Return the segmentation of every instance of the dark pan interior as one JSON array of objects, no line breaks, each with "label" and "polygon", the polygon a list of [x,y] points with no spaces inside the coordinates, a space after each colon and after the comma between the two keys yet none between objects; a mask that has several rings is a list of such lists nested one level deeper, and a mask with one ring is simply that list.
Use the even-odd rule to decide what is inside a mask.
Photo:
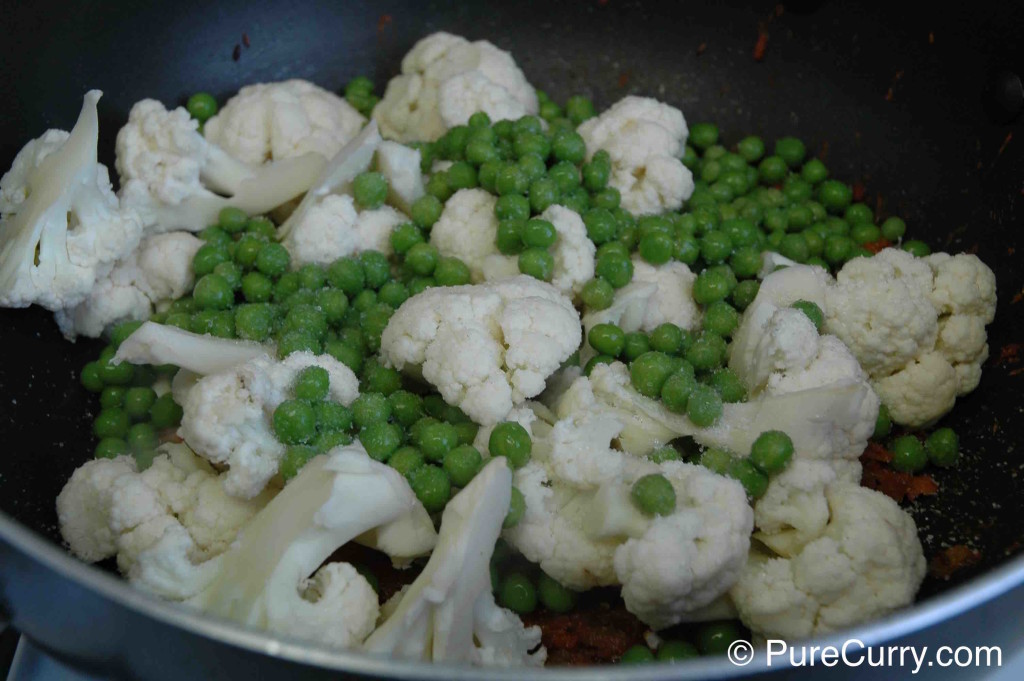
[{"label": "dark pan interior", "polygon": [[[997,272],[1000,300],[996,322],[988,329],[992,355],[980,387],[945,420],[959,431],[965,455],[959,468],[935,474],[941,492],[911,505],[929,557],[946,545],[965,543],[981,552],[981,562],[944,583],[930,578],[922,594],[931,595],[1002,562],[1021,549],[1024,502],[1019,446],[1024,365],[1000,357],[1024,336],[1015,298],[1024,286],[1024,271],[1016,254],[1024,210],[1024,137],[985,95],[997,72],[1024,68],[1018,44],[1024,6],[1018,3],[971,4],[936,15],[871,4],[859,8],[847,3],[756,4],[743,8],[673,2],[474,2],[470,3],[350,2],[293,3],[269,0],[157,3],[115,2],[68,4],[47,0],[4,7],[4,40],[0,42],[0,126],[0,166],[6,168],[20,146],[50,127],[71,127],[86,88],[101,88],[101,157],[112,168],[113,139],[134,101],[151,96],[175,105],[197,90],[211,91],[222,100],[246,83],[301,76],[336,91],[351,77],[369,73],[381,88],[416,38],[440,29],[487,39],[512,52],[531,81],[560,101],[574,93],[590,94],[601,109],[629,92],[655,96],[682,108],[689,122],[711,120],[720,124],[727,145],[750,133],[773,138],[794,133],[825,159],[835,177],[864,183],[870,205],[905,218],[911,234],[941,249],[974,251]],[[65,343],[47,312],[34,309],[0,312],[0,457],[0,508],[39,533],[59,542],[52,502],[72,470],[92,454],[90,420],[98,404],[77,383],[77,370],[100,350],[98,342]],[[761,63],[752,57],[760,29],[769,34]]]}]

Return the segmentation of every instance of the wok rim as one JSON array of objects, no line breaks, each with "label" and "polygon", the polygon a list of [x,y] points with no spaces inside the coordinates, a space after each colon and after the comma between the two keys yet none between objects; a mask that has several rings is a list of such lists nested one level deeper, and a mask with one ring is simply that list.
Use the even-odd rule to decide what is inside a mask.
[{"label": "wok rim", "polygon": [[[14,548],[66,579],[136,613],[215,642],[302,665],[312,665],[326,670],[400,679],[422,679],[432,681],[469,681],[473,679],[522,680],[522,668],[493,668],[406,661],[317,646],[294,638],[278,636],[189,610],[185,606],[159,599],[100,569],[79,560],[0,511],[0,537]],[[802,644],[841,647],[844,642],[855,638],[870,647],[924,630],[992,600],[1024,583],[1024,553],[994,569],[950,590],[888,616],[838,633],[806,640]],[[770,668],[759,653],[754,662],[746,666],[735,666],[725,657],[701,658],[683,665],[661,664],[638,666],[615,666],[531,668],[531,675],[563,681],[591,681],[595,679],[664,681],[668,679],[732,678],[780,670],[778,660]]]}]

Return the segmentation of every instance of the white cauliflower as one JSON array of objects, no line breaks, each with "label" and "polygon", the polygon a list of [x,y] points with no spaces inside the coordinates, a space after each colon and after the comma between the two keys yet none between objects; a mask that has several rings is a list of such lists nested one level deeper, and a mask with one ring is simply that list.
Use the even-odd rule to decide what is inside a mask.
[{"label": "white cauliflower", "polygon": [[116,265],[107,276],[98,281],[86,299],[73,307],[59,311],[55,315],[59,326],[66,337],[73,340],[77,334],[97,338],[108,326],[121,321],[146,319],[152,314],[154,307],[181,297],[191,289],[194,283],[193,257],[203,242],[189,232],[171,232],[149,236],[143,240],[139,247]]},{"label": "white cauliflower", "polygon": [[770,553],[754,550],[731,594],[741,619],[756,635],[767,638],[799,639],[835,631],[887,614],[912,602],[926,571],[926,563],[913,519],[891,499],[880,493],[849,482],[829,484],[826,494],[830,519],[822,531],[790,557],[773,557]]},{"label": "white cauliflower", "polygon": [[598,116],[582,123],[577,130],[587,144],[588,159],[601,148],[611,156],[612,170],[609,185],[621,192],[621,206],[634,214],[641,215],[679,209],[694,191],[693,175],[679,160],[688,135],[688,130],[682,111],[651,98],[627,96]]},{"label": "white cauliflower", "polygon": [[[725,593],[735,580],[746,558],[753,518],[741,485],[698,466],[679,462],[657,464],[611,448],[624,426],[619,413],[603,404],[595,395],[587,378],[580,378],[558,404],[558,420],[552,424],[543,420],[519,419],[533,433],[533,459],[516,473],[515,484],[525,496],[526,510],[520,523],[504,533],[509,542],[552,577],[574,590],[621,583],[626,607],[652,627],[661,628],[677,623]],[[671,482],[677,494],[676,512],[653,520],[639,513],[629,498],[629,488],[639,477],[659,472]]]},{"label": "white cauliflower", "polygon": [[[154,556],[145,556],[142,548],[154,528],[175,533],[182,550],[175,558],[198,564],[225,552],[247,521],[277,493],[269,488],[252,499],[242,500],[226,494],[216,471],[183,444],[166,444],[158,448],[156,457],[146,470],[139,472],[135,460],[126,456],[88,461],[76,470],[57,498],[57,512],[62,536],[74,554],[89,563],[115,556],[122,571],[135,586],[169,598],[184,598],[191,594],[189,584],[171,582],[160,576]],[[173,566],[174,559],[162,562],[165,567]]]},{"label": "white cauliflower", "polygon": [[550,285],[525,276],[478,285],[429,289],[407,300],[393,315],[381,337],[381,358],[388,367],[420,370],[423,378],[435,386],[448,403],[458,406],[476,422],[486,426],[501,421],[515,405],[542,392],[545,380],[580,346],[581,334],[578,315],[571,302]]},{"label": "white cauliflower", "polygon": [[317,153],[329,159],[359,132],[366,120],[345,99],[310,82],[298,78],[285,81],[247,85],[225,103],[215,116],[205,122],[204,131],[205,138],[245,163],[255,164],[301,156],[307,153]]},{"label": "white cauliflower", "polygon": [[246,163],[233,157],[216,144],[206,140],[198,131],[198,123],[181,107],[169,111],[158,101],[147,99],[134,104],[128,122],[118,133],[116,143],[116,166],[121,179],[121,198],[124,204],[138,210],[149,231],[167,231],[175,229],[198,231],[216,222],[221,209],[230,206],[237,207],[249,214],[265,213],[294,199],[310,189],[327,162],[320,153],[311,153],[261,166]]},{"label": "white cauliflower", "polygon": [[203,375],[225,371],[243,363],[269,354],[273,350],[256,342],[222,338],[194,333],[174,327],[146,321],[120,344],[112,362],[116,364],[124,361],[135,364],[148,364],[155,365],[172,364],[189,373]]},{"label": "white cauliflower", "polygon": [[988,350],[985,326],[994,319],[996,300],[995,276],[975,255],[936,253],[922,260],[898,249],[886,249],[871,258],[852,259],[837,275],[835,286],[828,288],[826,328],[847,344],[868,374],[895,422],[914,427],[930,424],[952,409],[957,395],[967,394],[977,386]]},{"label": "white cauliflower", "polygon": [[557,234],[557,240],[551,250],[554,262],[551,284],[567,295],[578,295],[586,282],[593,278],[594,272],[596,247],[587,236],[586,228],[581,217],[574,211],[560,205],[551,205],[538,218],[552,222]]},{"label": "white cauliflower", "polygon": [[106,276],[118,260],[128,255],[137,245],[142,233],[142,226],[137,213],[120,205],[111,188],[107,168],[97,161],[98,121],[96,105],[102,93],[93,89],[85,95],[81,112],[71,133],[52,129],[38,139],[29,142],[17,155],[10,170],[0,178],[0,307],[22,307],[37,304],[54,311],[70,308],[82,302],[91,292],[97,280]]},{"label": "white cauliflower", "polygon": [[393,141],[383,141],[378,148],[376,158],[377,168],[384,176],[388,183],[389,191],[388,198],[390,202],[406,213],[410,212],[412,204],[425,194],[423,176],[421,172],[421,151]]},{"label": "white cauliflower", "polygon": [[396,595],[386,607],[390,611],[363,646],[369,652],[424,661],[471,662],[478,665],[497,666],[543,665],[547,651],[540,645],[541,633],[538,627],[526,628],[515,614],[496,605],[491,585],[489,562],[510,502],[512,476],[503,458],[490,461],[448,504],[443,512],[437,545],[430,559],[416,580]]},{"label": "white cauliflower", "polygon": [[329,355],[316,356],[308,352],[296,352],[279,361],[268,356],[259,356],[233,368],[203,376],[189,389],[182,405],[184,413],[178,433],[199,455],[216,464],[229,467],[224,477],[225,488],[230,495],[249,498],[259,493],[277,472],[279,462],[285,451],[285,446],[274,437],[271,423],[274,409],[288,397],[290,389],[300,370],[310,366],[319,366],[327,370],[330,376],[330,398],[347,406],[358,396],[358,380],[349,368]]},{"label": "white cauliflower", "polygon": [[539,111],[535,92],[510,54],[485,41],[470,42],[460,36],[439,32],[420,39],[403,59],[400,74],[389,81],[383,97],[373,111],[373,117],[380,125],[385,137],[403,142],[435,140],[444,134],[448,128],[466,123],[473,112],[484,111],[494,120],[513,119]]},{"label": "white cauliflower", "polygon": [[291,253],[293,266],[297,267],[307,263],[328,264],[339,258],[359,253],[365,250],[376,250],[386,254],[391,254],[390,235],[395,226],[410,221],[406,215],[389,206],[359,212],[352,197],[344,194],[327,196],[307,210],[300,220],[295,223],[282,243]]}]

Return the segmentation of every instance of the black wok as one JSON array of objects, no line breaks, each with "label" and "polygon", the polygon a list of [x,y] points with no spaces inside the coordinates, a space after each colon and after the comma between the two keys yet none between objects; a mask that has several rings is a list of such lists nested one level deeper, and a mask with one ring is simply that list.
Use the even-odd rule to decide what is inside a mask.
[{"label": "black wok", "polygon": [[[1024,537],[1024,488],[1019,463],[1023,370],[1012,350],[1024,336],[1015,298],[1024,287],[1024,270],[1016,253],[1024,210],[1024,139],[1017,139],[1024,59],[1018,46],[1024,11],[1020,3],[973,5],[924,14],[899,7],[806,2],[735,7],[665,2],[482,2],[464,3],[378,2],[182,1],[161,6],[120,1],[74,4],[44,1],[5,4],[0,55],[1,166],[6,167],[22,144],[51,127],[71,128],[86,89],[101,88],[101,160],[113,169],[113,138],[135,100],[150,96],[175,105],[197,90],[211,91],[222,101],[244,84],[300,76],[336,91],[355,75],[369,74],[381,89],[415,39],[438,29],[489,40],[513,52],[530,81],[558,99],[583,92],[602,108],[631,92],[655,96],[682,108],[689,122],[715,121],[729,145],[745,135],[799,135],[839,178],[864,184],[869,205],[906,219],[911,235],[941,250],[976,252],[997,273],[1000,307],[989,333],[991,355],[980,386],[943,421],[959,431],[965,456],[958,468],[934,473],[941,491],[910,504],[929,558],[951,545],[967,544],[981,559],[946,580],[926,579],[917,610],[861,631],[877,640],[907,635],[989,600],[987,607],[959,619],[959,629],[977,632],[981,622],[1008,642],[1024,640],[1010,604],[1023,601],[1024,561],[1018,559]],[[73,469],[92,455],[91,412],[97,405],[76,381],[79,368],[99,351],[97,342],[66,343],[44,310],[0,311],[0,440],[4,448],[0,482],[0,613],[61,655],[124,675],[165,675],[279,672],[288,664],[268,662],[264,654],[378,675],[416,675],[416,667],[375,664],[285,644],[176,612],[61,556],[53,500]],[[760,31],[768,35],[760,62],[753,56]],[[708,661],[699,671],[704,675],[731,671]],[[144,632],[159,632],[160,640],[142,639]]]}]

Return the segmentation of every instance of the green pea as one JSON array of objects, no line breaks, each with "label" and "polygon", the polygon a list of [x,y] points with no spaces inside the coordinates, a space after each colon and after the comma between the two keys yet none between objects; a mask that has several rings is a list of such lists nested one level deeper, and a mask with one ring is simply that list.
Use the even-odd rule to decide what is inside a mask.
[{"label": "green pea", "polygon": [[520,272],[542,281],[551,281],[554,271],[554,257],[546,250],[538,248],[527,248],[518,256],[518,267]]},{"label": "green pea", "polygon": [[135,421],[141,420],[148,417],[149,411],[156,399],[156,395],[152,388],[148,387],[133,387],[127,389],[124,394],[123,407],[125,412]]},{"label": "green pea", "polygon": [[880,440],[888,436],[892,429],[892,420],[888,408],[882,403],[879,408],[874,431],[871,438],[875,440]]},{"label": "green pea", "polygon": [[507,575],[500,585],[499,600],[502,606],[518,614],[527,614],[533,612],[537,605],[537,591],[529,577],[522,573],[514,572]]},{"label": "green pea", "polygon": [[853,225],[851,229],[850,237],[856,244],[861,245],[877,241],[882,238],[881,229],[870,222],[862,222]]},{"label": "green pea", "polygon": [[664,641],[658,649],[656,659],[663,662],[673,662],[699,657],[698,649],[692,644],[685,641],[671,640],[669,641]]},{"label": "green pea", "polygon": [[387,198],[388,186],[387,181],[381,173],[375,172],[362,172],[354,179],[352,187],[353,195],[360,209],[375,209],[380,207]]},{"label": "green pea", "polygon": [[451,482],[447,473],[439,466],[424,464],[410,471],[407,475],[411,488],[425,508],[430,513],[435,513],[443,510],[451,495]]},{"label": "green pea", "polygon": [[118,385],[122,386],[130,383],[133,377],[136,368],[129,362],[122,362],[118,364],[114,364],[109,361],[105,361],[101,354],[101,360],[98,364],[99,377],[104,385]]},{"label": "green pea", "polygon": [[316,403],[314,407],[316,424],[317,429],[321,431],[343,431],[347,430],[351,427],[353,420],[352,410],[339,403],[325,400]]},{"label": "green pea", "polygon": [[619,327],[614,324],[608,323],[596,324],[588,333],[587,339],[590,344],[597,352],[614,357],[620,356],[625,346],[625,333]]},{"label": "green pea", "polygon": [[129,455],[131,452],[129,445],[124,439],[113,437],[108,437],[100,440],[97,445],[94,451],[94,458],[99,459],[112,459],[124,455]]},{"label": "green pea", "polygon": [[648,337],[645,333],[637,331],[626,334],[622,356],[627,362],[632,362],[651,349]]},{"label": "green pea", "polygon": [[418,430],[415,442],[419,448],[429,460],[441,462],[447,453],[458,445],[458,435],[454,427],[450,423],[442,422],[438,422],[429,424]]},{"label": "green pea", "polygon": [[707,306],[702,323],[703,329],[710,333],[725,337],[730,336],[739,324],[739,312],[724,300],[719,300]]},{"label": "green pea", "polygon": [[762,183],[771,185],[781,182],[786,176],[788,169],[786,161],[778,156],[770,156],[763,159],[760,163],[758,167],[759,176]]},{"label": "green pea", "polygon": [[711,123],[697,123],[690,127],[689,136],[689,143],[699,150],[706,150],[716,144],[718,140],[719,132],[718,126]]},{"label": "green pea", "polygon": [[678,370],[671,374],[663,383],[660,394],[661,399],[666,408],[675,413],[685,413],[690,396],[697,384],[692,368],[686,365],[689,369]]},{"label": "green pea", "polygon": [[435,224],[441,215],[443,210],[443,202],[433,195],[427,194],[413,202],[410,208],[410,215],[417,226],[423,229],[429,229]]},{"label": "green pea", "polygon": [[231,257],[226,247],[218,244],[206,243],[198,249],[193,257],[193,270],[196,277],[201,277],[213,272],[214,268],[221,263],[229,261]]},{"label": "green pea", "polygon": [[653,462],[659,464],[668,461],[676,461],[681,460],[682,457],[677,449],[667,445],[654,450],[647,454],[647,458]]},{"label": "green pea", "polygon": [[115,407],[102,410],[97,416],[93,424],[93,431],[96,436],[101,439],[110,438],[123,438],[127,435],[131,422],[129,415],[121,408]]},{"label": "green pea", "polygon": [[156,448],[159,444],[159,439],[153,427],[150,423],[143,422],[132,425],[125,436],[125,440],[132,452],[137,455],[148,452]]},{"label": "green pea", "polygon": [[898,471],[910,473],[917,473],[925,467],[928,461],[928,456],[924,447],[915,435],[906,435],[895,440],[891,447],[892,455],[892,467]]},{"label": "green pea", "polygon": [[405,254],[413,246],[424,241],[422,231],[415,224],[409,223],[404,223],[395,227],[390,234],[389,239],[392,248],[396,254],[401,255]]},{"label": "green pea", "polygon": [[541,213],[559,201],[559,192],[557,184],[551,179],[547,177],[540,177],[531,182],[528,193],[528,198],[530,206],[534,212]]},{"label": "green pea", "polygon": [[478,425],[470,421],[465,421],[453,424],[456,430],[458,437],[458,443],[461,445],[474,443],[479,429]]},{"label": "green pea", "polygon": [[295,477],[304,465],[317,454],[317,450],[311,446],[294,445],[286,448],[285,453],[280,462],[278,470],[285,482]]},{"label": "green pea", "polygon": [[714,302],[725,299],[729,294],[731,290],[727,276],[717,270],[708,269],[698,275],[693,286],[693,296],[695,301],[703,305],[708,305]]},{"label": "green pea", "polygon": [[395,309],[396,309],[409,298],[409,292],[407,287],[399,281],[392,280],[384,284],[378,291],[378,298],[381,302],[386,304]]},{"label": "green pea", "polygon": [[806,245],[809,256],[805,261],[805,264],[810,264],[811,258],[822,255],[824,251],[824,238],[818,233],[810,229],[806,229],[801,234]]},{"label": "green pea", "polygon": [[186,104],[186,109],[189,113],[191,117],[203,123],[216,114],[218,107],[216,100],[211,94],[204,92],[198,92],[189,97]]},{"label": "green pea", "polygon": [[425,460],[421,452],[413,447],[406,446],[395,451],[388,460],[388,464],[401,474],[407,478],[415,470],[425,465]]},{"label": "green pea", "polygon": [[816,158],[807,161],[801,170],[801,176],[804,181],[814,185],[818,184],[823,181],[828,177],[828,169],[822,161]]},{"label": "green pea", "polygon": [[494,427],[488,439],[488,450],[492,456],[504,456],[513,469],[521,468],[529,461],[532,450],[532,442],[529,434],[523,426],[516,422],[509,421],[501,423]]},{"label": "green pea", "polygon": [[163,429],[177,426],[180,422],[183,415],[183,410],[174,400],[170,392],[156,398],[150,408],[149,414],[151,422],[154,428]]},{"label": "green pea", "polygon": [[663,385],[676,368],[676,362],[668,355],[662,352],[650,351],[641,355],[630,363],[630,373],[632,386],[641,394],[647,397],[655,398],[660,395]]},{"label": "green pea", "polygon": [[571,611],[576,602],[576,593],[563,586],[545,573],[541,572],[539,576],[537,588],[540,602],[547,610],[557,613],[563,613]]},{"label": "green pea", "polygon": [[700,159],[695,149],[691,145],[687,144],[684,148],[684,152],[681,160],[684,166],[692,171],[698,166]]},{"label": "green pea", "polygon": [[674,324],[670,323],[663,323],[652,330],[649,337],[649,341],[652,349],[656,351],[668,354],[672,354],[678,352],[683,345],[683,330]]},{"label": "green pea", "polygon": [[556,185],[560,193],[568,192],[579,186],[581,182],[580,173],[577,167],[570,162],[561,161],[553,165],[549,170],[548,176]]},{"label": "green pea", "polygon": [[702,625],[698,631],[698,647],[704,655],[722,655],[726,653],[733,642],[740,638],[741,634],[737,626],[731,621],[709,623]]},{"label": "green pea", "polygon": [[525,513],[525,500],[520,490],[512,485],[511,490],[509,509],[503,522],[502,528],[508,529],[517,525],[520,521]]},{"label": "green pea", "polygon": [[386,421],[391,417],[391,406],[386,397],[380,393],[362,393],[351,405],[355,425],[360,429],[365,428],[374,423]]},{"label": "green pea", "polygon": [[607,281],[597,278],[589,281],[585,284],[581,292],[581,297],[586,307],[592,310],[600,310],[607,309],[612,303],[614,299],[614,289]]},{"label": "green pea", "polygon": [[595,266],[595,274],[606,281],[614,288],[620,288],[626,285],[632,280],[633,272],[633,265],[628,257],[617,253],[608,253],[598,256]]},{"label": "green pea", "polygon": [[378,421],[367,426],[359,433],[359,439],[370,457],[377,461],[385,461],[400,447],[402,440],[402,432],[400,426],[384,421]]},{"label": "green pea", "polygon": [[193,296],[199,308],[214,310],[223,310],[231,307],[234,301],[234,294],[232,288],[226,279],[220,275],[211,273],[204,276],[196,283]]},{"label": "green pea", "polygon": [[615,357],[605,354],[599,354],[589,359],[583,368],[583,374],[589,377],[595,367],[601,364],[610,364],[617,360]]},{"label": "green pea", "polygon": [[507,163],[498,170],[494,180],[495,190],[500,196],[515,195],[525,194],[529,186],[529,181],[522,171],[516,164]]},{"label": "green pea", "polygon": [[439,258],[439,253],[435,247],[427,243],[421,243],[412,247],[406,255],[406,259],[405,264],[416,274],[422,276],[428,276],[433,273]]},{"label": "green pea", "polygon": [[853,194],[851,188],[843,182],[836,180],[825,180],[818,187],[818,200],[829,212],[836,213],[843,212],[851,203]]},{"label": "green pea", "polygon": [[824,252],[823,254],[826,261],[833,266],[838,266],[842,264],[852,256],[853,247],[853,243],[847,236],[829,236],[825,241]]},{"label": "green pea", "polygon": [[760,270],[761,266],[761,256],[760,249],[750,246],[746,246],[735,250],[729,258],[729,264],[738,278],[750,278],[756,276]]},{"label": "green pea", "polygon": [[315,433],[316,416],[312,407],[304,401],[291,399],[283,401],[275,410],[272,418],[274,431],[278,440],[289,445],[303,444],[311,441]]},{"label": "green pea", "polygon": [[109,386],[103,388],[100,397],[100,407],[104,409],[123,406],[127,389],[119,386]]},{"label": "green pea", "polygon": [[784,137],[776,141],[774,152],[776,156],[782,159],[789,167],[794,168],[798,167],[803,161],[806,154],[806,148],[803,142],[797,138],[791,137]]},{"label": "green pea", "polygon": [[666,263],[672,258],[675,248],[675,243],[672,235],[661,233],[653,233],[642,237],[639,243],[639,252],[642,258],[653,265],[658,265]]},{"label": "green pea", "polygon": [[801,311],[813,322],[819,333],[820,333],[824,324],[824,313],[818,305],[810,301],[804,300],[798,300],[792,304],[792,307]]},{"label": "green pea", "polygon": [[731,296],[731,300],[736,308],[741,311],[745,310],[754,300],[759,290],[759,281],[750,279],[738,283]]},{"label": "green pea", "polygon": [[699,427],[708,427],[714,424],[722,414],[723,408],[722,398],[715,389],[698,383],[689,395],[686,412],[689,419]]},{"label": "green pea", "polygon": [[435,286],[436,282],[433,277],[414,277],[409,280],[408,285],[410,295],[413,296],[418,294],[424,291],[428,288]]},{"label": "green pea", "polygon": [[932,463],[941,467],[947,468],[956,464],[959,458],[959,438],[953,429],[945,427],[934,431],[925,441],[925,449],[929,459]]},{"label": "green pea", "polygon": [[724,450],[716,448],[708,448],[699,456],[699,464],[711,471],[721,475],[725,475],[734,457],[728,452]]},{"label": "green pea", "polygon": [[275,315],[272,306],[261,303],[251,303],[240,305],[237,309],[234,317],[235,335],[239,338],[261,342],[268,339],[272,333],[275,322]]},{"label": "green pea", "polygon": [[477,173],[473,166],[464,161],[457,161],[450,166],[446,172],[446,180],[448,185],[452,190],[457,191],[462,189],[475,188],[478,184]]},{"label": "green pea", "polygon": [[655,662],[655,656],[646,645],[634,645],[625,651],[620,658],[620,663],[625,665],[644,664]]},{"label": "green pea", "polygon": [[301,370],[295,380],[293,391],[296,398],[312,401],[324,400],[328,395],[330,384],[329,375],[326,369],[318,366],[310,366]]},{"label": "green pea", "polygon": [[750,462],[766,475],[776,475],[785,470],[793,456],[794,448],[792,441],[786,433],[776,430],[770,430],[761,433],[753,443],[750,454]]},{"label": "green pea", "polygon": [[86,364],[83,368],[80,374],[80,382],[85,389],[91,392],[101,392],[104,388],[104,383],[101,374],[100,363],[94,361]]},{"label": "green pea", "polygon": [[448,474],[453,484],[458,487],[466,487],[480,469],[483,461],[480,452],[470,445],[461,445],[447,451],[443,456],[443,467]]},{"label": "green pea", "polygon": [[725,358],[726,350],[726,342],[721,336],[711,333],[702,333],[693,343],[683,356],[696,369],[702,371],[710,371],[720,366]]},{"label": "green pea", "polygon": [[746,162],[751,163],[757,162],[765,154],[765,144],[761,138],[754,136],[748,136],[740,141],[737,145],[737,152]]},{"label": "green pea", "polygon": [[556,160],[575,164],[579,164],[583,161],[586,154],[586,146],[582,137],[574,131],[558,131],[553,137],[551,144],[551,153]]},{"label": "green pea", "polygon": [[594,207],[603,208],[609,210],[614,210],[620,207],[621,199],[621,194],[615,187],[607,187],[591,196]]},{"label": "green pea", "polygon": [[927,257],[931,252],[930,247],[922,241],[918,240],[910,240],[903,242],[902,247],[903,250],[910,253],[916,257]]},{"label": "green pea", "polygon": [[720,396],[724,403],[736,403],[743,402],[746,398],[746,388],[735,372],[727,368],[722,368],[714,371],[709,379],[708,383]]},{"label": "green pea", "polygon": [[902,238],[906,231],[906,224],[901,218],[893,216],[886,219],[881,226],[881,232],[883,237],[890,241],[895,242]]},{"label": "green pea", "polygon": [[[478,166],[491,162],[498,161],[500,157],[498,150],[492,141],[480,138],[472,139],[468,142],[465,151],[466,160]],[[449,182],[453,181],[450,176]],[[483,181],[479,183],[483,186]]]},{"label": "green pea", "polygon": [[255,265],[258,271],[270,277],[274,278],[279,277],[287,271],[290,265],[290,255],[286,248],[280,244],[276,243],[268,243],[258,253]]},{"label": "green pea", "polygon": [[282,358],[296,352],[311,352],[314,354],[320,354],[322,347],[322,343],[320,339],[308,330],[304,329],[296,329],[283,332],[278,336],[277,343],[277,347],[278,355]]},{"label": "green pea", "polygon": [[277,279],[273,286],[273,300],[280,303],[284,302],[301,289],[299,278],[297,272],[286,272]]}]

